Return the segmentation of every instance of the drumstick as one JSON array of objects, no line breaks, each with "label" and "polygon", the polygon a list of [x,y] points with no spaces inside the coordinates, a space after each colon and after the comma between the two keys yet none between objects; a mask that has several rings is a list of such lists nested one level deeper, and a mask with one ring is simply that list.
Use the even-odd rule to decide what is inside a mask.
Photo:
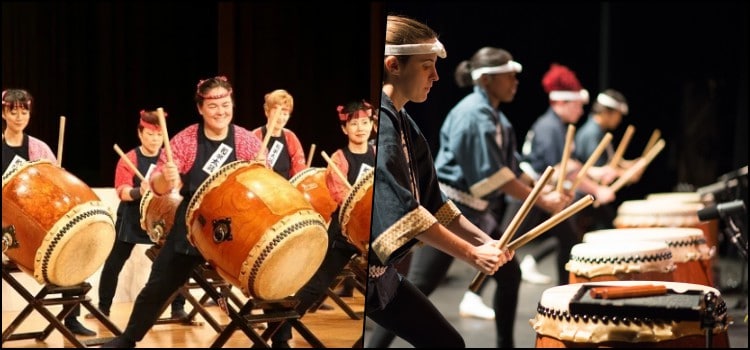
[{"label": "drumstick", "polygon": [[164,146],[168,164],[169,163],[173,163],[172,151],[170,142],[165,118],[163,108],[159,107],[157,110],[157,117],[158,117],[162,132],[164,141]]},{"label": "drumstick", "polygon": [[654,144],[646,155],[639,159],[637,163],[631,167],[626,170],[622,176],[617,179],[613,184],[609,186],[612,191],[615,192],[622,188],[637,172],[645,168],[658,154],[663,149],[665,145],[665,141],[661,139]]},{"label": "drumstick", "polygon": [[[270,140],[271,136],[271,130],[276,121],[276,114],[273,112],[269,115],[268,120],[266,134],[263,140],[261,150],[256,157],[256,160],[260,159],[260,157],[263,153],[264,149],[267,156],[268,151],[267,146]],[[277,106],[276,108],[277,110],[281,108],[281,106]]]},{"label": "drumstick", "polygon": [[561,211],[548,219],[518,238],[508,244],[508,250],[516,250],[537,237],[581,210],[590,205],[594,202],[594,196],[587,194],[576,202]]},{"label": "drumstick", "polygon": [[314,153],[316,146],[315,144],[312,144],[310,149],[306,165],[308,168],[311,167],[312,160],[314,156]]},{"label": "drumstick", "polygon": [[573,124],[569,124],[567,130],[566,138],[564,148],[560,165],[561,173],[558,177],[558,180],[556,190],[561,193],[563,192],[563,185],[567,171],[567,163],[570,156],[570,151],[573,140],[575,133],[575,127]]},{"label": "drumstick", "polygon": [[340,170],[335,164],[325,151],[321,151],[321,154],[326,161],[340,179],[346,186],[351,191],[352,187],[349,183],[347,178]]},{"label": "drumstick", "polygon": [[648,152],[656,143],[660,138],[660,131],[658,128],[653,131],[651,136],[647,144],[642,153],[642,157],[646,155]]},{"label": "drumstick", "polygon": [[57,163],[61,168],[62,162],[63,148],[63,144],[65,125],[66,119],[65,115],[60,117],[59,132],[58,142],[57,155]]},{"label": "drumstick", "polygon": [[579,171],[573,184],[570,190],[570,193],[574,193],[575,190],[586,175],[588,170],[600,157],[604,150],[609,144],[612,138],[612,133],[607,132],[604,136],[600,142],[597,147],[584,164]]},{"label": "drumstick", "polygon": [[626,130],[621,141],[618,146],[618,147],[609,164],[610,167],[617,167],[619,164],[630,141],[635,130],[635,128],[633,125],[629,125]]},{"label": "drumstick", "polygon": [[117,144],[114,144],[113,148],[118,154],[121,158],[134,172],[140,179],[142,182],[147,180],[145,178],[140,172],[137,168],[126,155]]},{"label": "drumstick", "polygon": [[[543,187],[546,185],[554,171],[554,167],[548,166],[543,174],[523,203],[519,210],[515,215],[503,234],[498,241],[497,246],[503,249],[507,243],[517,230],[520,224],[527,215],[531,207],[536,201]],[[470,290],[476,293],[487,275],[480,272],[477,272],[469,287]]]}]

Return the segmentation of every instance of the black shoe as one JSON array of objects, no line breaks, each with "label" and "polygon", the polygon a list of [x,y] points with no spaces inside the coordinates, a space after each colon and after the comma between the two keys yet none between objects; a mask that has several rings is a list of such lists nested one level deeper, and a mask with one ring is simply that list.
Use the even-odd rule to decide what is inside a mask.
[{"label": "black shoe", "polygon": [[184,320],[188,318],[188,314],[183,310],[173,310],[171,313],[171,318],[173,319]]},{"label": "black shoe", "polygon": [[275,341],[273,342],[272,343],[272,348],[290,348],[290,346],[288,342],[286,341]]},{"label": "black shoe", "polygon": [[126,338],[119,336],[105,343],[100,346],[102,348],[135,348],[135,342]]},{"label": "black shoe", "polygon": [[97,333],[87,328],[81,324],[78,320],[74,319],[72,320],[66,320],[65,323],[66,328],[67,328],[73,333],[78,335],[87,336],[95,336]]}]

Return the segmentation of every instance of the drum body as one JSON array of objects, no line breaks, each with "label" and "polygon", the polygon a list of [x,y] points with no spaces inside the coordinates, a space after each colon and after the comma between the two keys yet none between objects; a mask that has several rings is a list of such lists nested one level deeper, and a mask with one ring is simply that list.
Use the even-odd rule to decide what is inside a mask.
[{"label": "drum body", "polygon": [[26,163],[8,171],[3,177],[2,198],[2,223],[4,232],[12,226],[18,246],[9,248],[5,253],[23,271],[33,276],[38,283],[43,284],[47,283],[62,286],[72,286],[83,282],[100,268],[111,251],[115,238],[115,229],[112,210],[82,181],[70,173],[46,160],[41,160]]},{"label": "drum body", "polygon": [[597,281],[639,280],[673,281],[673,272],[676,268],[672,258],[671,250],[665,242],[635,241],[631,242],[618,242],[614,244],[610,242],[601,242],[579,243],[572,247],[570,257],[566,267],[570,274],[569,283],[579,283]]},{"label": "drum body", "polygon": [[706,206],[701,201],[695,201],[697,195],[693,194],[671,193],[658,193],[649,195],[650,199],[625,201],[619,206],[613,224],[615,228],[667,227],[677,227],[698,228],[703,232],[707,246],[711,248],[716,247],[718,238],[718,220],[700,221],[696,212]]},{"label": "drum body", "polygon": [[350,192],[342,203],[340,211],[339,220],[343,235],[363,254],[367,254],[370,242],[370,232],[372,209],[373,192],[374,174],[374,168],[371,168],[357,179]]},{"label": "drum body", "polygon": [[[631,348],[650,347],[657,348],[666,347],[695,348],[706,347],[706,330],[701,326],[705,316],[716,322],[712,332],[712,347],[729,348],[727,307],[718,290],[706,286],[686,283],[659,281],[609,281],[561,285],[544,290],[538,305],[536,317],[529,321],[536,332],[536,348],[551,347],[624,347]],[[597,299],[591,296],[590,289],[594,287],[626,287],[639,285],[664,285],[667,289],[667,294],[614,299]],[[709,313],[701,302],[709,293],[713,297],[714,311]]]},{"label": "drum body", "polygon": [[148,190],[141,199],[139,207],[141,228],[146,231],[151,241],[162,246],[174,224],[176,211],[183,198],[178,192],[172,192],[159,196],[155,195],[152,191]]},{"label": "drum body", "polygon": [[338,206],[337,202],[334,200],[329,191],[326,180],[326,169],[313,167],[302,170],[288,181],[301,192],[305,198],[310,202],[312,206],[323,218],[326,223],[329,223],[332,215]]},{"label": "drum body", "polygon": [[260,164],[243,161],[237,161],[225,165],[204,181],[193,196],[187,207],[186,218],[189,240],[224,279],[241,289],[246,296],[262,299],[279,299],[292,295],[307,282],[321,265],[327,251],[328,239],[325,222],[298,190],[284,178]]},{"label": "drum body", "polygon": [[672,272],[674,281],[679,282],[699,284],[713,287],[713,269],[712,259],[714,251],[706,245],[702,231],[696,228],[625,228],[593,231],[585,234],[582,242],[594,242],[607,243],[613,245],[624,242],[641,241],[664,242],[669,246],[676,269]]}]

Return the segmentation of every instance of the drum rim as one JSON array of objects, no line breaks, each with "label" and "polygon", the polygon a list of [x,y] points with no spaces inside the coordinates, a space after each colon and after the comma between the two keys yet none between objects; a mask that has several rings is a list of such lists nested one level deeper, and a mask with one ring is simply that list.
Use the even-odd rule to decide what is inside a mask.
[{"label": "drum rim", "polygon": [[2,183],[2,188],[4,189],[7,183],[19,173],[23,170],[29,167],[42,164],[48,164],[53,166],[57,165],[53,162],[46,159],[39,159],[32,161],[28,161],[22,164],[16,166],[10,169],[3,174]]},{"label": "drum rim", "polygon": [[367,192],[362,190],[368,183],[372,183],[370,187],[374,186],[374,167],[369,169],[356,181],[351,190],[341,205],[341,215],[339,215],[339,223],[343,234],[351,241],[347,231],[347,225],[349,221],[353,207],[352,203],[358,203],[361,198]]}]

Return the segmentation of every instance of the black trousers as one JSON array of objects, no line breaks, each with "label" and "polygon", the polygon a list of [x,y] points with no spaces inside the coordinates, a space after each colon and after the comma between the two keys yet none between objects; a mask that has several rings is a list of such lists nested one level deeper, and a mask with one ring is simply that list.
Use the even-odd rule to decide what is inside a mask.
[{"label": "black trousers", "polygon": [[[119,276],[125,263],[130,256],[136,244],[119,240],[115,240],[113,247],[103,266],[100,278],[100,282],[98,290],[99,296],[98,308],[105,314],[109,315],[112,303],[116,290],[118,284]],[[178,294],[173,301],[171,306],[173,311],[184,309],[185,299],[182,295]]]},{"label": "black trousers", "polygon": [[460,334],[422,292],[405,278],[402,278],[393,300],[381,310],[368,312],[368,317],[379,325],[386,332],[397,335],[416,348],[465,348],[465,342]]},{"label": "black trousers", "polygon": [[175,248],[180,239],[186,238],[177,236],[181,233],[171,232],[153,263],[148,281],[137,297],[127,325],[122,337],[132,341],[140,341],[155,323],[160,316],[161,307],[167,302],[169,297],[187,282],[193,269],[205,261],[201,256],[189,255],[176,252]]}]

